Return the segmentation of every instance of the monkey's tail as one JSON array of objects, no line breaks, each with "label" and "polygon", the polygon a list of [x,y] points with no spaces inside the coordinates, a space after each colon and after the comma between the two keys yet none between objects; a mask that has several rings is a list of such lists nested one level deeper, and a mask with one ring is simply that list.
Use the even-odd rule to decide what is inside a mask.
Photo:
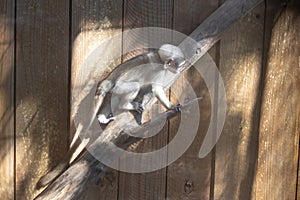
[{"label": "monkey's tail", "polygon": [[[37,184],[37,188],[39,188],[43,187],[47,185],[53,181],[65,171],[72,162],[74,160],[75,160],[82,151],[89,141],[82,141],[79,137],[79,135],[82,131],[82,126],[78,126],[77,130],[74,137],[70,148],[62,162],[59,164],[52,170],[48,173],[42,177],[40,179]],[[102,81],[97,88],[95,96],[95,103],[91,119],[89,126],[91,126],[92,123],[98,111],[101,106],[106,95],[113,87],[113,86],[110,81],[106,80]],[[81,147],[79,151],[78,152],[79,147]]]},{"label": "monkey's tail", "polygon": [[[105,80],[101,82],[100,82],[97,87],[94,98],[94,107],[90,116],[86,116],[86,117],[90,117],[88,124],[83,128],[86,130],[88,130],[91,126],[102,104],[107,93],[112,89],[112,85],[110,81]],[[73,148],[75,141],[76,143],[79,136],[75,134],[75,135],[72,140],[70,147],[71,148]]]},{"label": "monkey's tail", "polygon": [[76,151],[81,145],[81,151],[86,146],[87,142],[81,141],[82,140],[78,137],[82,130],[82,125],[80,124],[77,129],[75,134],[75,138],[77,135],[76,141],[72,144],[70,149],[69,149],[62,162],[60,163],[53,169],[45,175],[39,179],[39,180],[36,186],[38,189],[47,185],[53,181],[66,170],[69,165],[77,158],[80,153],[81,152]]}]

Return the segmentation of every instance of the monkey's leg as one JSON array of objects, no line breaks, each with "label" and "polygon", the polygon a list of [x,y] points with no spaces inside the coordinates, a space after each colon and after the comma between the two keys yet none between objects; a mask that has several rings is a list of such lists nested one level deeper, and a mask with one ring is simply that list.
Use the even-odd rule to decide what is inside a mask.
[{"label": "monkey's leg", "polygon": [[[114,119],[108,119],[106,115],[102,114],[99,114],[98,116],[97,114],[101,106],[102,106],[104,100],[107,95],[108,92],[112,89],[113,85],[110,80],[103,80],[97,87],[97,89],[95,95],[95,102],[94,109],[92,115],[94,117],[97,115],[97,117],[98,121],[102,124],[106,124],[112,120]],[[91,122],[92,124],[92,121]]]},{"label": "monkey's leg", "polygon": [[152,85],[152,90],[154,94],[158,99],[164,106],[166,108],[169,110],[175,110],[180,111],[181,106],[180,104],[176,105],[175,106],[171,104],[165,93],[163,86],[159,85]]},{"label": "monkey's leg", "polygon": [[110,96],[110,102],[106,102],[104,106],[104,110],[108,105],[110,108],[110,114],[104,114],[104,111],[97,115],[97,117],[98,121],[102,124],[107,124],[111,121],[115,119],[114,116],[125,110],[137,110],[137,111],[141,110],[141,107],[139,103],[133,102],[133,100],[137,95],[139,91],[141,85],[137,82],[130,82],[118,81],[113,88],[111,92],[112,92]]},{"label": "monkey's leg", "polygon": [[112,108],[111,104],[112,100],[111,98],[112,98],[111,92],[108,92],[103,101],[102,105],[99,110],[97,114],[97,118],[100,125],[103,124],[107,124],[115,119],[112,114]]},{"label": "monkey's leg", "polygon": [[121,81],[117,83],[113,90],[112,99],[112,106],[116,107],[121,110],[132,110],[136,111],[140,113],[144,110],[141,104],[141,103],[133,101],[136,97],[140,89],[140,84],[137,82],[121,82]]}]

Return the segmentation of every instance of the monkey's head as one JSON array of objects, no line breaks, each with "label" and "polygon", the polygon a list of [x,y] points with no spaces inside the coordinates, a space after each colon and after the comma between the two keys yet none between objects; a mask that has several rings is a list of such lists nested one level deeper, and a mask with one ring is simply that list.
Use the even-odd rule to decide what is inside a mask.
[{"label": "monkey's head", "polygon": [[164,68],[174,73],[178,73],[182,71],[181,70],[185,62],[184,56],[181,50],[181,49],[176,46],[168,44],[164,44],[159,48],[158,53],[161,59],[164,64]]}]

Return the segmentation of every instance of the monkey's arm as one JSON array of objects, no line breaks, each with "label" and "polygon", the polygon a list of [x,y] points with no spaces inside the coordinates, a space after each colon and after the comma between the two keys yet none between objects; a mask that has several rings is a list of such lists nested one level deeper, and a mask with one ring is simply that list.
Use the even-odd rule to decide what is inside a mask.
[{"label": "monkey's arm", "polygon": [[175,105],[175,106],[171,104],[168,98],[165,93],[163,86],[159,85],[152,85],[152,90],[155,96],[164,106],[166,108],[169,110],[175,110],[179,111],[180,109],[180,105]]}]

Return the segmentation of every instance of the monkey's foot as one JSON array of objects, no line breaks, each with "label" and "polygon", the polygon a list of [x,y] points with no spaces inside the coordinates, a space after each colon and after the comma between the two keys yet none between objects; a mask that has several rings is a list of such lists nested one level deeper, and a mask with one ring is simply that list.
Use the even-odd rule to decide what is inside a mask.
[{"label": "monkey's foot", "polygon": [[107,124],[111,121],[115,120],[115,118],[113,117],[109,117],[112,115],[108,116],[108,118],[104,115],[103,114],[99,114],[97,117],[99,123],[103,124]]},{"label": "monkey's foot", "polygon": [[144,109],[141,103],[137,102],[131,102],[133,109],[134,110],[141,114],[144,110]]},{"label": "monkey's foot", "polygon": [[173,110],[177,112],[181,112],[182,105],[180,104],[178,104],[174,106],[170,106],[172,107],[167,110]]}]

